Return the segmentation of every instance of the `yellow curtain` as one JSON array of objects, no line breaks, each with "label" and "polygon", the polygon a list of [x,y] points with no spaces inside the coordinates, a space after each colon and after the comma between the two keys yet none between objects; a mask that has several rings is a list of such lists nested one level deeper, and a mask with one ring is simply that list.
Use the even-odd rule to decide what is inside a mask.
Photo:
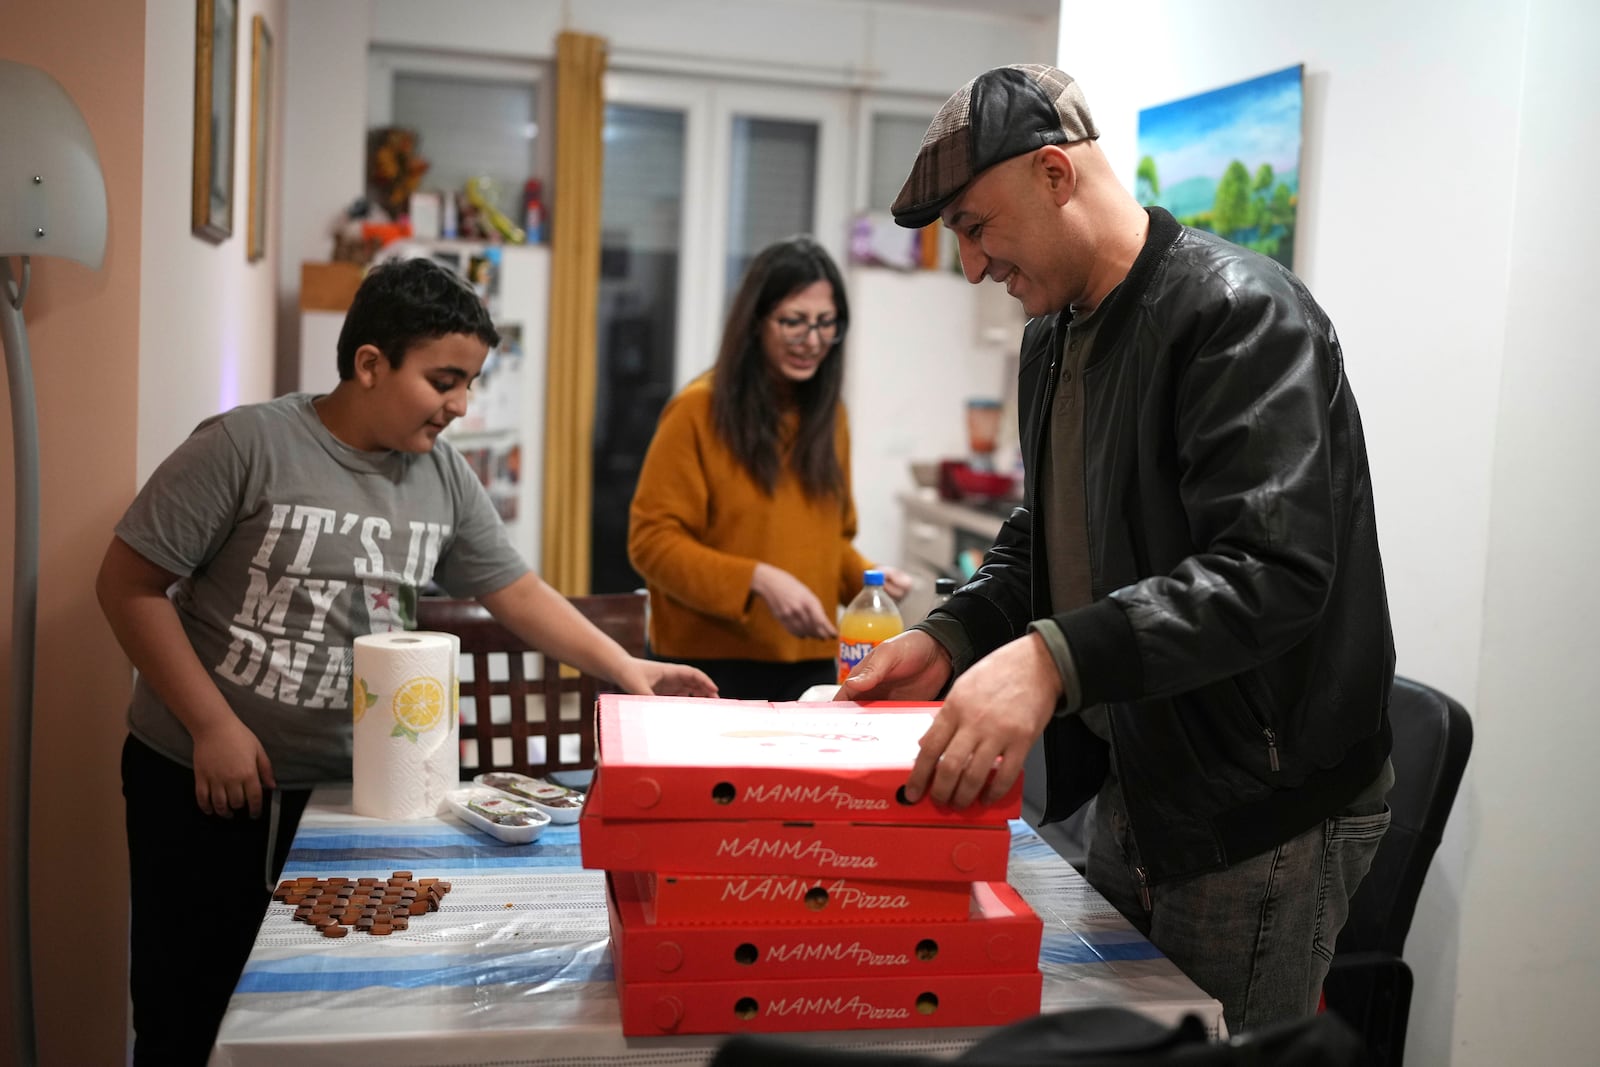
[{"label": "yellow curtain", "polygon": [[592,450],[597,354],[596,344],[602,178],[603,77],[606,65],[606,41],[598,37],[564,31],[557,37],[555,170],[551,218],[551,273],[545,430],[541,577],[569,597],[589,592]]}]

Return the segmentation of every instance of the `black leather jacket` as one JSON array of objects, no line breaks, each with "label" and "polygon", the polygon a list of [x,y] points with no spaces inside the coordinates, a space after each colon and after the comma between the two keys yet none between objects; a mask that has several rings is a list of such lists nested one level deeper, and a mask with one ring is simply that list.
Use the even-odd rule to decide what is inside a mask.
[{"label": "black leather jacket", "polygon": [[1029,323],[1019,366],[1022,446],[1028,472],[1024,504],[1009,517],[977,576],[936,614],[960,622],[979,656],[1024,633],[1030,621],[1052,615],[1071,645],[1085,704],[1107,705],[1112,751],[1074,715],[1057,717],[1045,734],[1049,792],[1045,820],[1062,819],[1095,794],[1113,757],[1126,799],[1139,878],[1155,882],[1220,868],[1276,846],[1339,811],[1376,778],[1390,749],[1387,705],[1394,655],[1363,434],[1333,326],[1298,279],[1275,264],[1152,209],[1146,246],[1105,307],[1084,379],[1084,483],[1094,602],[1076,610],[1052,612],[1044,551],[1034,552],[1039,487],[1032,480],[1044,451],[1066,312]]}]

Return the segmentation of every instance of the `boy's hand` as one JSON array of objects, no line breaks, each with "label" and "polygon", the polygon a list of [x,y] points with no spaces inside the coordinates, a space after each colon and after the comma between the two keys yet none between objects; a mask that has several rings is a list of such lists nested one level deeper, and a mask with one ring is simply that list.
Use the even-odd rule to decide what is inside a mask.
[{"label": "boy's hand", "polygon": [[[686,665],[634,658],[632,662],[639,680],[645,687],[643,695],[707,697],[716,697],[718,689],[711,679],[698,669]],[[629,692],[639,692],[620,678],[619,683],[629,688]]]},{"label": "boy's hand", "polygon": [[264,788],[276,788],[270,761],[256,736],[237,717],[230,717],[193,736],[193,754],[196,801],[203,812],[230,819],[235,810],[247,807],[252,818],[260,816]]}]

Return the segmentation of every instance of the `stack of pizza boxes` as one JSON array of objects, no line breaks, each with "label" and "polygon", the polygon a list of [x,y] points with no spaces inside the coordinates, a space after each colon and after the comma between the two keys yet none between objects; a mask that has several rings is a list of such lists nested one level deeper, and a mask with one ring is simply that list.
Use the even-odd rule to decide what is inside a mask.
[{"label": "stack of pizza boxes", "polygon": [[599,700],[599,766],[580,825],[583,865],[607,870],[612,944],[625,1035],[1001,1025],[1039,1012],[1041,921],[1006,881],[1010,820],[1020,812],[1020,786],[1000,802],[955,811],[929,802],[904,803],[902,789],[937,704],[770,703],[614,695]]}]

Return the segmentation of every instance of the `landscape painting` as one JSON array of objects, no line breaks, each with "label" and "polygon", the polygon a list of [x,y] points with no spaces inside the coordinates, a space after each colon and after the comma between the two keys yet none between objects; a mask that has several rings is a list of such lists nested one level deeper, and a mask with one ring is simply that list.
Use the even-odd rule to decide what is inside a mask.
[{"label": "landscape painting", "polygon": [[1142,205],[1164,207],[1185,224],[1213,233],[1267,255],[1293,270],[1303,113],[1303,65],[1297,65],[1266,75],[1140,111],[1135,192]]}]

